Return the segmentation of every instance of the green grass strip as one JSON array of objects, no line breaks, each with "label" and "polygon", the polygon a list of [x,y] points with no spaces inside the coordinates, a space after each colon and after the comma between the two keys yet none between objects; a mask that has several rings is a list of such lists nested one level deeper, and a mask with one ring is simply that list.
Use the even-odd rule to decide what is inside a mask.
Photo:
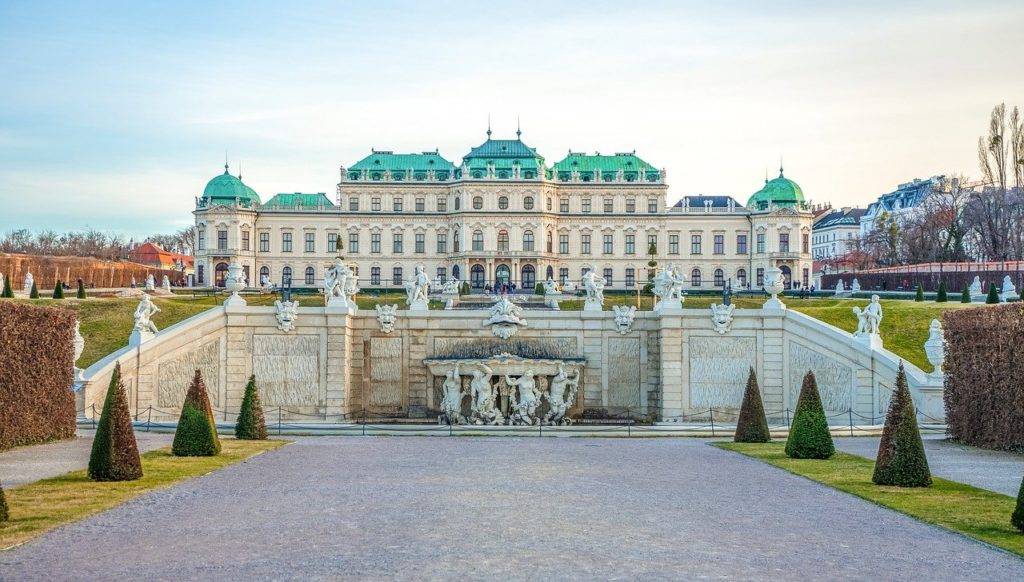
[{"label": "green grass strip", "polygon": [[150,491],[171,486],[187,479],[205,474],[283,445],[288,441],[240,441],[224,439],[222,454],[210,457],[174,457],[169,447],[142,454],[143,478],[133,481],[109,482],[96,482],[89,480],[85,470],[71,472],[59,477],[42,480],[7,490],[6,494],[10,510],[10,521],[0,524],[0,550],[6,550],[30,540],[54,528],[107,510]]},{"label": "green grass strip", "polygon": [[933,486],[929,488],[905,488],[874,485],[871,480],[875,461],[840,452],[829,460],[791,459],[785,456],[783,442],[765,444],[722,442],[715,442],[715,446],[755,458],[790,472],[929,523],[934,524],[1024,557],[1024,536],[1011,526],[1010,518],[1015,506],[1015,498],[968,485],[933,477]]}]

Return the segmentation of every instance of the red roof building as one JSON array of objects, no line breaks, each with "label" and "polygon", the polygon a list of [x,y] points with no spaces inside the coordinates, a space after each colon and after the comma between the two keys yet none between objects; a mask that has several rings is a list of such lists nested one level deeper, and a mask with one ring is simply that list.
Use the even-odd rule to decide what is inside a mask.
[{"label": "red roof building", "polygon": [[129,251],[128,256],[131,261],[163,269],[180,269],[183,265],[188,273],[193,269],[194,257],[192,256],[167,251],[156,245],[150,242],[146,242]]}]

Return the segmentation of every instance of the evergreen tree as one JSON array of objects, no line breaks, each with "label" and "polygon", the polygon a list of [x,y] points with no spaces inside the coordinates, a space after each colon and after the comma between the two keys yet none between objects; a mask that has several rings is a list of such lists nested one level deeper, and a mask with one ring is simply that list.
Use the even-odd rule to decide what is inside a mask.
[{"label": "evergreen tree", "polygon": [[544,295],[545,291],[544,286],[543,284],[538,282],[535,286],[534,293],[534,294],[539,295]]},{"label": "evergreen tree", "polygon": [[86,291],[84,286],[84,282],[80,279],[78,280],[77,297],[79,299],[87,299]]},{"label": "evergreen tree", "polygon": [[1015,527],[1022,533],[1024,533],[1024,481],[1023,479],[1018,494],[1015,509],[1011,517],[1011,524]]},{"label": "evergreen tree", "polygon": [[39,297],[39,293],[35,282],[34,280],[30,290],[30,295],[28,296],[32,299],[38,299]]},{"label": "evergreen tree", "polygon": [[0,484],[0,523],[8,522],[9,516],[9,510],[2,484]]},{"label": "evergreen tree", "polygon": [[944,281],[940,281],[940,282],[936,298],[936,302],[947,302],[948,300],[947,293]]},{"label": "evergreen tree", "polygon": [[922,285],[919,283],[916,290],[915,299],[916,302],[924,302],[925,298]]},{"label": "evergreen tree", "polygon": [[965,284],[962,291],[961,298],[961,303],[971,303],[971,298],[969,290],[969,285]]},{"label": "evergreen tree", "polygon": [[88,474],[91,479],[98,481],[125,481],[138,479],[143,476],[140,457],[131,421],[127,395],[122,380],[119,362],[115,366],[93,442],[88,469]]},{"label": "evergreen tree", "polygon": [[214,456],[220,453],[221,448],[206,387],[202,377],[201,371],[197,369],[184,401],[172,445],[172,453],[176,456]]},{"label": "evergreen tree", "polygon": [[889,485],[903,487],[928,487],[932,483],[928,464],[916,418],[916,414],[907,383],[903,362],[900,361],[895,390],[891,398],[878,452],[872,480],[876,485]]},{"label": "evergreen tree", "polygon": [[52,297],[54,299],[64,299],[64,295],[62,282],[58,280],[55,285]]},{"label": "evergreen tree", "polygon": [[255,376],[251,375],[245,390],[240,412],[236,425],[235,432],[236,438],[250,440],[264,440],[268,438],[264,414],[256,385]]},{"label": "evergreen tree", "polygon": [[734,438],[734,442],[765,443],[771,441],[769,429],[759,389],[755,371],[752,366],[749,371],[748,379],[741,406]]},{"label": "evergreen tree", "polygon": [[809,370],[804,377],[801,390],[785,450],[787,456],[793,458],[828,459],[835,453],[834,446],[816,382],[813,372]]},{"label": "evergreen tree", "polygon": [[998,304],[1000,301],[998,292],[995,284],[990,282],[990,286],[986,300],[986,304]]},{"label": "evergreen tree", "polygon": [[463,282],[462,287],[461,285],[460,295],[468,295],[471,293],[470,286],[468,282]]},{"label": "evergreen tree", "polygon": [[0,293],[0,297],[5,298],[14,298],[13,291],[11,284],[11,279],[9,275],[5,279],[3,289]]}]

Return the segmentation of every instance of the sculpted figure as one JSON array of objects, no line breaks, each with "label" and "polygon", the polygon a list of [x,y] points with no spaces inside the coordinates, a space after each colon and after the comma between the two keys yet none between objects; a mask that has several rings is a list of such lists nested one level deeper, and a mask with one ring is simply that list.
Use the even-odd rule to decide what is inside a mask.
[{"label": "sculpted figure", "polygon": [[550,295],[559,293],[558,285],[555,281],[550,278],[543,282],[545,294]]},{"label": "sculpted figure", "polygon": [[565,416],[575,399],[580,379],[580,373],[579,368],[571,378],[560,363],[557,374],[552,379],[549,392],[543,395],[549,402],[549,409],[545,416],[544,421],[549,424],[571,424],[571,420]]},{"label": "sculpted figure", "polygon": [[659,299],[662,303],[667,300],[682,300],[682,291],[685,280],[685,276],[679,272],[674,263],[669,263],[669,265],[659,273],[655,279],[652,291]]},{"label": "sculpted figure", "polygon": [[485,365],[481,364],[472,373],[470,388],[472,403],[472,413],[476,424],[500,424],[503,419],[501,412],[495,408],[493,389],[491,384],[492,370]]},{"label": "sculpted figure", "polygon": [[616,327],[616,329],[620,334],[625,335],[631,331],[631,327],[635,318],[636,308],[635,306],[627,306],[613,305],[614,320]]},{"label": "sculpted figure", "polygon": [[879,330],[883,315],[881,306],[878,295],[872,295],[871,301],[864,311],[863,316],[865,316],[868,332],[872,334],[879,334]]},{"label": "sculpted figure", "polygon": [[584,275],[582,279],[582,283],[587,295],[586,301],[589,303],[595,303],[603,305],[603,290],[605,285],[605,281],[603,277],[598,277],[593,270],[588,270]]},{"label": "sculpted figure", "polygon": [[297,319],[297,311],[299,304],[298,300],[292,301],[285,301],[275,300],[275,315],[278,323],[278,327],[281,331],[288,332],[294,328],[294,324]]},{"label": "sculpted figure", "polygon": [[24,290],[26,293],[30,293],[34,282],[34,278],[31,272],[27,272],[24,283]]},{"label": "sculpted figure", "polygon": [[540,398],[532,370],[527,369],[523,375],[514,380],[506,374],[504,377],[507,384],[511,387],[518,388],[518,397],[513,400],[512,407],[512,419],[514,424],[522,424],[531,425],[537,422],[534,416],[540,403]]},{"label": "sculpted figure", "polygon": [[735,309],[735,305],[731,304],[727,305],[712,304],[711,309],[713,326],[715,331],[720,334],[725,334],[730,330],[733,319],[733,313]]},{"label": "sculpted figure", "polygon": [[345,297],[345,287],[351,274],[350,269],[344,265],[341,258],[335,258],[334,263],[325,271],[324,282],[325,296],[328,301],[333,298],[338,298]]},{"label": "sculpted figure", "polygon": [[456,278],[448,281],[443,284],[442,289],[442,293],[447,294],[458,294],[459,292],[460,281]]},{"label": "sculpted figure", "polygon": [[441,414],[438,419],[440,424],[461,424],[465,422],[465,419],[461,413],[463,396],[462,387],[462,382],[457,363],[453,370],[449,372],[446,376],[442,386]]},{"label": "sculpted figure", "polygon": [[73,362],[77,362],[84,350],[85,344],[84,338],[80,332],[80,321],[76,321],[73,343],[74,349],[74,358]]},{"label": "sculpted figure", "polygon": [[378,315],[377,319],[381,326],[381,331],[385,333],[391,333],[394,329],[395,319],[396,319],[398,304],[394,305],[376,305],[375,308]]},{"label": "sculpted figure", "polygon": [[146,291],[155,291],[155,279],[153,275],[149,274],[146,279],[145,288]]},{"label": "sculpted figure", "polygon": [[430,285],[429,279],[421,266],[416,266],[414,276],[405,284],[407,295],[407,302],[410,306],[417,302],[427,302]]},{"label": "sculpted figure", "polygon": [[982,287],[981,282],[979,276],[975,276],[969,288],[969,295],[974,296],[982,295]]},{"label": "sculpted figure", "polygon": [[161,311],[152,301],[148,294],[143,294],[140,302],[134,313],[135,320],[134,329],[143,332],[147,332],[158,333],[158,327],[151,321],[152,316]]},{"label": "sculpted figure", "polygon": [[853,335],[858,337],[868,333],[868,323],[866,317],[866,312],[861,310],[860,306],[856,306],[852,309],[858,321],[857,329]]}]

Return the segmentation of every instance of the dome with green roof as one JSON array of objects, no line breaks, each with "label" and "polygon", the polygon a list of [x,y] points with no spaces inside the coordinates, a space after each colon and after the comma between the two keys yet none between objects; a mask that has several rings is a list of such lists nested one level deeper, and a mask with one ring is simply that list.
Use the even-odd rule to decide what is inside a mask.
[{"label": "dome with green roof", "polygon": [[257,193],[241,181],[241,177],[236,177],[229,174],[227,163],[223,173],[209,181],[204,190],[202,197],[207,205],[218,204],[230,204],[237,203],[244,206],[260,205],[260,199]]},{"label": "dome with green roof", "polygon": [[752,210],[767,210],[770,206],[783,207],[803,206],[805,202],[802,190],[798,184],[783,176],[783,170],[780,166],[780,173],[778,177],[770,181],[766,180],[765,186],[749,198],[746,207]]}]

